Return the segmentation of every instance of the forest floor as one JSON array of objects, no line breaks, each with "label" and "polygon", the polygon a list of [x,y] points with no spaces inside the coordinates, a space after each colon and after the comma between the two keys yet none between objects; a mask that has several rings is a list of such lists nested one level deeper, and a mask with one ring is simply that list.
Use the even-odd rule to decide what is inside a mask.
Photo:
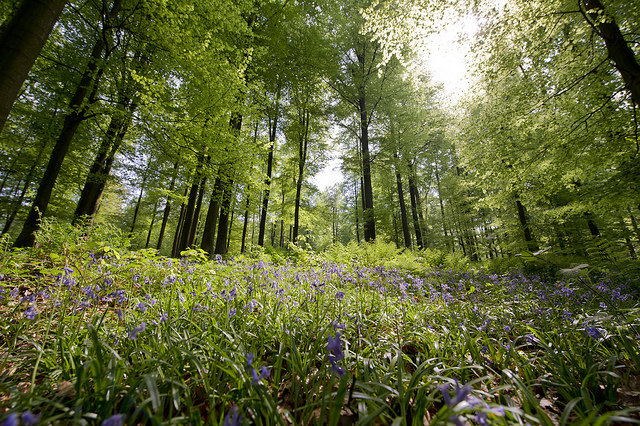
[{"label": "forest floor", "polygon": [[77,245],[53,246],[42,244],[33,249],[3,252],[0,263],[0,424],[93,424],[418,424],[609,424],[640,423],[640,306],[635,289],[604,274],[584,274],[568,282],[516,271],[496,275],[482,270],[459,271],[438,269],[413,273],[359,263],[336,264],[313,254],[290,261],[263,256],[205,261],[202,252],[190,251],[180,260],[157,256],[153,250],[131,251]]}]

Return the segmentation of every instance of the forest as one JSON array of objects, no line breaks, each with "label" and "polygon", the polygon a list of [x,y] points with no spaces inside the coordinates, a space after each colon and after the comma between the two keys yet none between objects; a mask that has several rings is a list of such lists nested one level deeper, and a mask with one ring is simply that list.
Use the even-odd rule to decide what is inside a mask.
[{"label": "forest", "polygon": [[[355,425],[640,424],[640,139],[637,109],[640,105],[640,2],[613,0],[0,0],[0,383],[0,425],[77,424]],[[438,46],[447,33],[454,42]]]}]

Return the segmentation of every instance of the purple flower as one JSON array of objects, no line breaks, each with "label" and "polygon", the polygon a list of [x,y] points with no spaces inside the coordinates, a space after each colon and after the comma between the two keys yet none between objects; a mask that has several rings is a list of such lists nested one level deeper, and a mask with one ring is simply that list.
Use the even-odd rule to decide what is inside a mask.
[{"label": "purple flower", "polygon": [[141,312],[145,312],[147,309],[144,303],[142,302],[140,302],[136,305],[135,305],[139,310]]},{"label": "purple flower", "polygon": [[451,384],[446,384],[438,386],[443,395],[443,398],[446,405],[451,408],[455,407],[457,404],[465,400],[471,391],[471,387],[469,385],[465,385],[462,387],[460,387],[459,383],[456,379],[455,384],[454,392],[454,396],[452,399],[449,393],[449,389],[451,388]]},{"label": "purple flower", "polygon": [[336,363],[344,359],[344,354],[341,347],[340,333],[339,332],[335,334],[335,338],[331,336],[328,337],[328,342],[327,349],[329,353],[329,360],[331,365],[330,369],[334,372],[340,376],[343,376],[347,371]]},{"label": "purple flower", "polygon": [[168,315],[165,313],[164,313],[160,315],[158,319],[160,323],[162,323],[166,321],[168,319]]},{"label": "purple flower", "polygon": [[29,307],[24,313],[25,318],[31,320],[35,319],[35,314],[36,316],[37,312],[34,307]]},{"label": "purple flower", "polygon": [[128,338],[131,340],[137,340],[137,337],[139,333],[144,331],[146,330],[146,326],[145,322],[143,322],[138,326],[136,327],[132,330],[128,332]]},{"label": "purple flower", "polygon": [[229,312],[229,318],[233,317],[235,314],[236,313],[236,309],[231,309]]},{"label": "purple flower", "polygon": [[19,417],[17,413],[12,413],[2,422],[1,426],[18,426],[20,422]]},{"label": "purple flower", "polygon": [[337,292],[335,296],[336,296],[336,297],[340,302],[344,298],[345,294],[344,292]]},{"label": "purple flower", "polygon": [[123,312],[121,308],[118,308],[116,312],[116,313],[118,317],[119,321],[123,321],[124,317],[124,316]]},{"label": "purple flower", "polygon": [[116,414],[106,419],[102,422],[102,426],[121,426],[124,424],[125,414]]},{"label": "purple flower", "polygon": [[590,337],[595,340],[600,338],[604,336],[603,335],[601,331],[596,327],[586,327],[585,330],[586,334]]},{"label": "purple flower", "polygon": [[28,411],[24,411],[21,415],[22,424],[25,426],[33,426],[37,424],[41,415],[40,413],[36,415],[27,410]]},{"label": "purple flower", "polygon": [[242,423],[242,415],[239,414],[237,406],[233,406],[230,411],[229,411],[225,417],[223,422],[223,426],[240,426]]}]

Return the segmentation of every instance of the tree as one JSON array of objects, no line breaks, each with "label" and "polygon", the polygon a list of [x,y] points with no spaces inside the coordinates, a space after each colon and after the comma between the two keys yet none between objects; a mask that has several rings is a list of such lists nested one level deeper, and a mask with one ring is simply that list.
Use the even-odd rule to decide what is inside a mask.
[{"label": "tree", "polygon": [[0,29],[0,132],[2,132],[11,109],[28,74],[62,12],[68,0],[22,0],[17,9],[9,19]]}]

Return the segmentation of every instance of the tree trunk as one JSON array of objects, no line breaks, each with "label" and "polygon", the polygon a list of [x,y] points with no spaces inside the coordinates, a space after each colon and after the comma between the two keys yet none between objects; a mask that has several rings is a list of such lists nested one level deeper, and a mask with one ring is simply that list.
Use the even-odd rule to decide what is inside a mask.
[{"label": "tree trunk", "polygon": [[418,212],[418,192],[415,183],[413,173],[413,165],[408,161],[409,173],[409,179],[408,179],[410,195],[412,215],[414,225],[414,229],[416,237],[416,243],[419,250],[423,249],[422,231],[419,219]]},{"label": "tree trunk", "polygon": [[[411,248],[411,239],[408,221],[406,206],[405,202],[403,189],[401,176],[396,166],[396,183],[399,201],[401,216],[402,229],[405,247]],[[396,160],[398,157],[397,152],[395,156]]]},{"label": "tree trunk", "polygon": [[144,187],[146,179],[142,181],[142,184],[141,189],[136,204],[134,211],[134,215],[132,221],[131,228],[129,232],[129,237],[130,239],[133,235],[134,230],[137,219],[142,198],[143,197]]},{"label": "tree trunk", "polygon": [[369,149],[368,116],[366,101],[366,97],[363,90],[359,99],[360,127],[361,132],[360,139],[362,158],[363,184],[364,184],[363,191],[364,208],[363,212],[364,232],[364,239],[368,242],[374,240],[376,236],[374,208],[373,203],[373,195],[370,164],[371,162]]},{"label": "tree trunk", "polygon": [[137,107],[137,103],[125,98],[122,105],[127,112],[116,112],[112,117],[108,128],[103,138],[96,157],[88,173],[78,202],[75,210],[72,222],[74,225],[83,215],[93,216],[96,212],[98,202],[104,190],[116,154],[119,149],[131,123],[134,111]]},{"label": "tree trunk", "polygon": [[28,74],[61,14],[68,0],[23,0],[13,15],[5,22],[0,30],[0,133],[2,131],[12,107]]},{"label": "tree trunk", "polygon": [[201,248],[211,256],[212,256],[214,251],[215,233],[219,214],[220,202],[223,190],[221,175],[223,170],[219,170],[218,175],[215,180],[213,189],[207,214],[204,227],[201,245]]},{"label": "tree trunk", "polygon": [[357,182],[358,181],[354,182],[354,188],[355,216],[355,223],[356,233],[357,243],[360,244],[359,222],[358,201],[358,197]]},{"label": "tree trunk", "polygon": [[534,252],[539,250],[539,247],[536,241],[531,232],[527,219],[526,210],[524,206],[519,199],[519,195],[516,195],[516,201],[518,216],[524,236],[527,248],[530,252]]},{"label": "tree trunk", "polygon": [[[88,108],[96,99],[98,82],[103,70],[99,66],[100,59],[106,46],[105,41],[111,28],[111,22],[117,15],[121,8],[121,0],[115,0],[105,22],[102,32],[102,37],[99,37],[94,46],[86,69],[69,104],[70,111],[65,117],[62,130],[53,149],[50,158],[34,199],[20,234],[14,243],[14,247],[27,247],[32,245],[35,240],[35,233],[39,227],[39,218],[46,213],[54,185],[72,140],[79,125],[85,119]],[[90,99],[85,101],[88,94]]]},{"label": "tree trunk", "polygon": [[[229,216],[232,198],[234,191],[234,182],[232,176],[233,174],[230,170],[223,178],[223,182],[224,192],[222,196],[222,200],[219,218],[218,231],[214,253],[217,254],[223,255],[227,253],[227,244],[229,221]],[[242,123],[242,115],[236,112],[231,115],[230,124],[234,139],[238,139],[240,135]]]},{"label": "tree trunk", "polygon": [[304,179],[304,171],[306,163],[308,148],[308,138],[310,119],[310,115],[309,111],[305,111],[302,115],[302,127],[304,130],[299,134],[298,143],[298,177],[296,183],[296,194],[294,210],[293,241],[295,245],[299,234],[299,215],[302,187]]},{"label": "tree trunk", "polygon": [[607,50],[609,59],[611,60],[623,79],[626,89],[631,93],[633,101],[637,104],[640,104],[640,65],[637,60],[633,51],[625,40],[616,21],[606,11],[600,0],[581,0],[582,9],[583,15],[589,24],[595,29],[597,34],[604,40]]},{"label": "tree trunk", "polygon": [[278,114],[277,111],[273,119],[269,118],[269,142],[270,144],[267,162],[267,175],[265,179],[265,183],[266,187],[263,192],[262,205],[258,238],[258,246],[264,246],[264,238],[266,230],[266,226],[267,212],[269,200],[271,180],[272,176],[273,161],[277,127]]},{"label": "tree trunk", "polygon": [[240,252],[244,254],[246,247],[246,239],[248,227],[249,217],[250,197],[247,195],[245,207],[243,226],[242,236],[241,241],[241,248]]},{"label": "tree trunk", "polygon": [[206,176],[202,178],[200,183],[198,197],[194,214],[189,233],[188,246],[195,245],[195,241],[196,233],[199,221],[201,208],[205,189],[206,185]]},{"label": "tree trunk", "polygon": [[153,229],[153,227],[155,222],[159,199],[157,199],[154,205],[152,213],[152,219],[150,224],[146,242],[145,247],[145,249],[149,247],[150,240]]},{"label": "tree trunk", "polygon": [[[160,231],[156,248],[159,252],[161,249],[163,240],[170,213],[171,207],[171,201],[170,196],[167,196],[165,207],[163,214],[163,218]],[[169,189],[169,193],[173,192],[175,188],[175,183],[178,166],[180,162],[174,162],[174,168],[173,173]]]},{"label": "tree trunk", "polygon": [[[176,258],[179,254],[178,248],[183,228],[184,221],[185,215],[185,205],[184,200],[181,204],[181,208],[178,221],[176,227],[172,249],[172,257]],[[187,185],[184,192],[183,197],[187,196],[189,189],[189,185]]]},{"label": "tree trunk", "polygon": [[439,175],[436,165],[435,171],[436,183],[437,183],[438,197],[441,214],[443,226],[443,230],[447,247],[451,250],[455,252],[452,242],[450,242],[447,229],[445,215],[445,211],[443,201],[441,194],[441,189]]},{"label": "tree trunk", "polygon": [[282,196],[281,209],[280,230],[280,236],[279,247],[282,248],[284,247],[284,226],[285,204],[285,181],[286,180],[282,179]]}]

